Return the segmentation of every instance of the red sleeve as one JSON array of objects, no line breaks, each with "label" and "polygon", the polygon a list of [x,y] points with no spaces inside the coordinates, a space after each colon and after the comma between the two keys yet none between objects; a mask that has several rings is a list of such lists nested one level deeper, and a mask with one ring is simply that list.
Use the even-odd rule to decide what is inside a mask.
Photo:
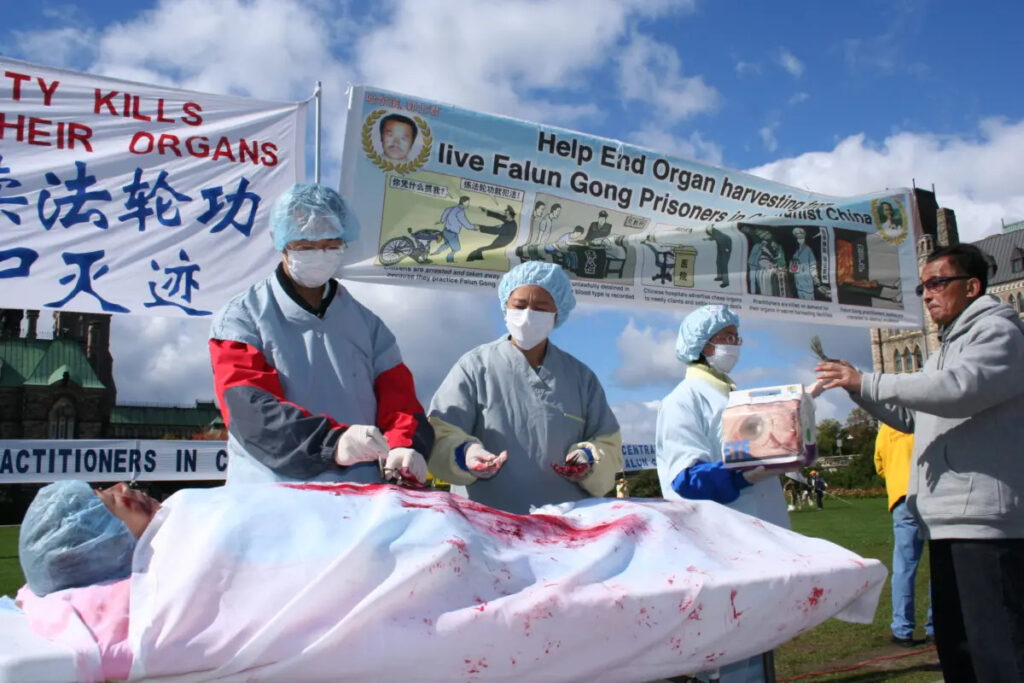
[{"label": "red sleeve", "polygon": [[[226,427],[230,427],[229,403],[224,395],[230,388],[246,386],[266,392],[283,404],[295,408],[305,416],[312,416],[310,412],[302,407],[286,400],[277,370],[268,363],[261,352],[252,346],[236,341],[212,339],[208,342],[213,370],[215,390]],[[332,428],[343,426],[328,416],[324,415]]]},{"label": "red sleeve", "polygon": [[416,397],[414,382],[412,374],[404,363],[399,364],[377,376],[374,385],[374,391],[377,401],[377,424],[385,436],[390,448],[412,447],[427,458],[433,445],[433,431],[426,419],[423,408]]}]

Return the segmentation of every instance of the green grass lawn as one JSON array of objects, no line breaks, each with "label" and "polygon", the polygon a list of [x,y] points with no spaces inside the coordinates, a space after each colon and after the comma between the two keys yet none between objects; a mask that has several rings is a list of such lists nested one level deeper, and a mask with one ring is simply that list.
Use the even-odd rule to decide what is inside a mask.
[{"label": "green grass lawn", "polygon": [[5,526],[0,528],[0,595],[14,596],[19,588],[24,584],[24,579],[17,556],[18,526]]},{"label": "green grass lawn", "polygon": [[[886,580],[872,624],[854,624],[832,619],[776,649],[776,669],[779,680],[807,673],[852,666],[869,659],[904,654],[908,651],[890,644],[891,600],[890,582]],[[826,497],[824,510],[808,510],[789,514],[793,529],[806,535],[824,538],[866,557],[880,560],[891,570],[892,548],[891,520],[885,498],[849,499],[850,506]],[[845,673],[828,676],[815,676],[801,680],[862,681],[931,681],[942,680],[935,654],[933,649],[926,654],[890,660]],[[927,596],[929,574],[926,549],[918,574],[916,587],[917,637],[922,637],[928,603],[919,596]]]},{"label": "green grass lawn", "polygon": [[[887,580],[872,624],[853,624],[832,619],[776,650],[776,669],[779,680],[804,674],[851,666],[869,659],[903,654],[907,651],[891,645],[889,625],[891,617],[890,586]],[[798,512],[790,514],[794,530],[807,535],[824,538],[850,549],[865,557],[877,558],[890,568],[892,548],[891,522],[884,498],[850,500],[850,506],[827,498],[824,510]],[[884,681],[918,682],[941,680],[933,650],[926,654],[891,660],[845,673],[828,676],[815,676],[801,679],[857,682]],[[24,581],[17,558],[17,527],[0,527],[0,594],[13,596]],[[927,595],[928,568],[926,558],[918,574],[917,595]],[[927,602],[917,599],[918,637],[922,637]]]}]

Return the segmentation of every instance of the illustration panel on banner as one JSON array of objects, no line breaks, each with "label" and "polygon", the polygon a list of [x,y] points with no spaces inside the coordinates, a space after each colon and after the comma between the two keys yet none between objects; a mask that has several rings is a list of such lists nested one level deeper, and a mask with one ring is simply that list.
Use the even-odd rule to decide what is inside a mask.
[{"label": "illustration panel on banner", "polygon": [[515,240],[518,230],[518,220],[523,208],[524,192],[520,190],[439,173],[421,171],[405,175],[391,174],[386,175],[378,257],[380,265],[387,266],[443,264],[448,265],[459,263],[475,268],[504,271],[511,266],[505,249]]},{"label": "illustration panel on banner", "polygon": [[745,238],[748,247],[746,267],[748,292],[757,295],[801,299],[811,301],[832,301],[829,283],[831,252],[829,245],[829,234],[825,228],[813,225],[740,224],[738,228]]},{"label": "illustration panel on banner", "polygon": [[903,296],[899,263],[898,246],[885,239],[880,233],[867,233],[834,227],[835,241],[836,279],[839,304],[889,309],[903,309]]},{"label": "illustration panel on banner", "polygon": [[633,239],[645,229],[649,222],[648,218],[538,192],[535,197],[527,243],[516,248],[515,253],[520,261],[541,260],[561,265],[572,277],[632,284],[635,274],[637,256]]},{"label": "illustration panel on banner", "polygon": [[642,259],[643,265],[641,275],[645,285],[692,289],[713,292],[742,293],[742,283],[730,277],[730,273],[740,271],[740,266],[742,250],[738,248],[739,234],[734,226],[709,225],[703,228],[674,226],[658,223],[652,232],[645,233],[640,242],[645,249]]}]

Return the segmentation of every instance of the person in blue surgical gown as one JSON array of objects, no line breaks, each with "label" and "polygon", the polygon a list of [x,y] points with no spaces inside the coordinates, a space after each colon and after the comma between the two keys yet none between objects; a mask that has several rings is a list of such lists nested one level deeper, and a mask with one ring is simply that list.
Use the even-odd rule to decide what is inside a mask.
[{"label": "person in blue surgical gown", "polygon": [[[691,499],[712,500],[771,523],[788,529],[790,525],[778,473],[761,467],[743,472],[725,468],[722,461],[722,414],[727,404],[729,392],[736,387],[729,374],[738,360],[742,341],[738,333],[739,317],[725,305],[707,305],[692,311],[681,323],[676,344],[676,357],[687,365],[686,376],[662,402],[658,414],[656,430],[656,461],[662,495],[667,499]],[[742,683],[766,680],[763,655],[722,667],[721,673],[723,683]]]},{"label": "person in blue surgical gown", "polygon": [[429,467],[435,476],[452,483],[454,491],[489,506],[515,513],[527,513],[530,507],[603,495],[611,489],[623,463],[619,425],[610,409],[600,382],[587,366],[547,340],[552,329],[565,323],[576,303],[568,276],[558,265],[532,260],[510,270],[499,283],[499,299],[509,334],[469,351],[456,363],[434,395],[428,414],[436,436]]}]

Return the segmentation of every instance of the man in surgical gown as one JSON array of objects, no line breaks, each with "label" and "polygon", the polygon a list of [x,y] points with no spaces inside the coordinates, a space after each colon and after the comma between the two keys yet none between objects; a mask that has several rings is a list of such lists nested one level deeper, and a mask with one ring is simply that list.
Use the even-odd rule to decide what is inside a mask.
[{"label": "man in surgical gown", "polygon": [[499,300],[510,334],[469,351],[453,367],[433,397],[428,414],[437,435],[429,466],[434,475],[455,485],[453,490],[481,503],[515,513],[527,513],[530,507],[603,495],[612,488],[623,463],[619,427],[596,376],[587,366],[546,339],[553,328],[564,323],[575,304],[569,279],[559,265],[531,260],[512,269],[499,282]]},{"label": "man in surgical gown", "polygon": [[417,399],[412,375],[402,361],[395,338],[387,326],[334,279],[341,264],[343,246],[356,237],[342,198],[330,188],[316,184],[296,184],[275,202],[270,218],[272,239],[283,257],[275,272],[230,300],[214,317],[209,345],[217,394],[229,433],[227,484],[300,480],[381,482],[381,475],[403,482],[426,481],[426,458],[433,444],[433,432]]},{"label": "man in surgical gown", "polygon": [[[676,357],[687,364],[686,376],[661,403],[656,425],[656,461],[662,496],[667,499],[694,499],[711,500],[785,528],[790,526],[782,489],[776,472],[761,467],[745,472],[725,468],[722,461],[722,413],[726,406],[729,392],[736,387],[728,374],[738,359],[742,341],[738,333],[739,317],[724,305],[707,305],[693,311],[681,323],[676,344]],[[722,667],[722,683],[755,682],[766,680],[761,656]]]}]

